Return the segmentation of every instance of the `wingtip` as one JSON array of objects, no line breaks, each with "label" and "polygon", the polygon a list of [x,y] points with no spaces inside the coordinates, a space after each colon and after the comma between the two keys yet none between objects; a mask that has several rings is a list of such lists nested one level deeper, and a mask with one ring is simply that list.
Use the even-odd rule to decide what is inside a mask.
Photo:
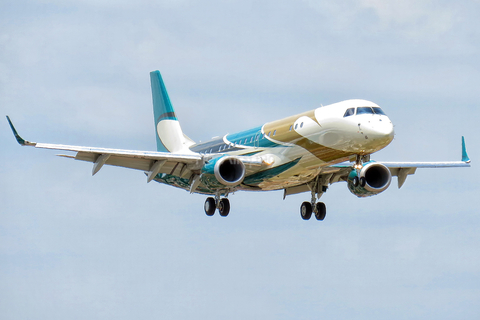
[{"label": "wingtip", "polygon": [[30,146],[35,146],[36,144],[36,143],[25,140],[19,135],[14,126],[8,115],[6,117],[8,122],[15,137],[18,143],[23,146],[27,145]]},{"label": "wingtip", "polygon": [[471,161],[469,157],[468,156],[466,149],[466,145],[464,136],[462,136],[462,161],[466,163],[470,163]]}]

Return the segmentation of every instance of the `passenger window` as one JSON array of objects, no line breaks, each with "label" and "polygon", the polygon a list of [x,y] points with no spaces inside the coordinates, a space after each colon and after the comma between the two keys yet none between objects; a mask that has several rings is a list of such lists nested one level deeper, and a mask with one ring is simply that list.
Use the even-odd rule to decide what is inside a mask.
[{"label": "passenger window", "polygon": [[250,142],[251,144],[253,141],[254,137],[252,135]]},{"label": "passenger window", "polygon": [[304,127],[303,126],[303,121],[300,125],[300,128]]},{"label": "passenger window", "polygon": [[296,130],[298,126],[298,122],[296,125],[295,123],[295,130]]},{"label": "passenger window", "polygon": [[382,109],[378,107],[373,107],[373,110],[375,114],[384,115],[386,115]]},{"label": "passenger window", "polygon": [[273,135],[274,137],[276,134],[276,130],[274,130]]},{"label": "passenger window", "polygon": [[358,108],[357,109],[357,115],[364,114],[373,114],[373,111],[371,107],[360,107]]},{"label": "passenger window", "polygon": [[270,137],[271,132],[269,132],[268,135]]},{"label": "passenger window", "polygon": [[291,125],[289,129],[289,131],[293,131],[292,130],[293,125]]},{"label": "passenger window", "polygon": [[351,108],[347,109],[344,115],[344,117],[346,117],[354,115],[355,111],[355,108]]}]

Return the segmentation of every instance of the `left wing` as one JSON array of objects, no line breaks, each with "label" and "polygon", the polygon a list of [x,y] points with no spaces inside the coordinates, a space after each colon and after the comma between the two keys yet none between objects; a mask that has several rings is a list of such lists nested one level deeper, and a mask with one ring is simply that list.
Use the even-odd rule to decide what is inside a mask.
[{"label": "left wing", "polygon": [[68,155],[58,155],[60,156],[94,163],[91,175],[95,175],[105,164],[141,170],[147,172],[147,182],[153,180],[158,173],[165,173],[187,178],[193,178],[194,172],[199,170],[203,167],[205,160],[201,155],[196,153],[188,154],[176,154],[161,152],[141,151],[77,146],[41,143],[32,142],[25,140],[18,134],[9,117],[7,115],[7,119],[18,143],[23,146],[32,146],[38,148],[71,151],[76,152],[76,156]]},{"label": "left wing", "polygon": [[[309,182],[304,184],[284,189],[284,198],[288,195],[313,191],[321,195],[327,187],[331,184],[342,181],[346,181],[349,174],[354,168],[355,162],[350,163],[341,163],[325,167],[316,177]],[[461,167],[470,167],[471,160],[468,156],[466,149],[465,140],[462,136],[462,157],[461,161],[433,162],[379,162],[387,167],[390,171],[392,176],[397,176],[398,180],[398,188],[401,188],[405,182],[408,175],[412,175],[416,172],[417,168],[438,168]]]},{"label": "left wing", "polygon": [[462,135],[462,157],[461,161],[439,162],[380,162],[389,168],[393,176],[397,176],[398,180],[398,188],[402,187],[408,175],[413,175],[416,171],[417,168],[437,168],[460,167],[470,167],[471,160],[468,156],[466,149],[465,140]]}]

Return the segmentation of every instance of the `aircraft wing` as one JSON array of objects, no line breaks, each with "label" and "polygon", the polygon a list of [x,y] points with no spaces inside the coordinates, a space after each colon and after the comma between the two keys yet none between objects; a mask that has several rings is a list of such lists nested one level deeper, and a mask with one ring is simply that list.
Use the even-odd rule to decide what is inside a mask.
[{"label": "aircraft wing", "polygon": [[[462,167],[470,167],[470,160],[466,151],[466,149],[464,137],[462,137],[462,157],[461,161],[426,162],[379,162],[387,167],[393,176],[397,176],[398,180],[398,188],[401,188],[405,182],[408,175],[412,175],[416,172],[417,168],[439,168]],[[305,192],[309,192],[315,187],[317,192],[321,192],[320,187],[342,181],[346,181],[349,173],[354,168],[355,162],[349,163],[341,163],[325,167],[317,177],[308,183],[292,187],[286,188],[284,191],[284,197],[288,195]],[[314,181],[318,181],[316,185]]]},{"label": "aircraft wing", "polygon": [[7,119],[18,143],[23,146],[31,146],[38,148],[60,150],[76,152],[76,156],[70,155],[58,155],[63,157],[72,158],[76,160],[88,161],[93,163],[92,175],[96,174],[104,164],[141,170],[147,172],[147,182],[150,182],[159,173],[166,173],[188,178],[192,175],[192,171],[201,169],[204,164],[204,160],[200,154],[174,154],[165,152],[143,151],[101,148],[42,143],[30,142],[20,137],[8,116]]}]

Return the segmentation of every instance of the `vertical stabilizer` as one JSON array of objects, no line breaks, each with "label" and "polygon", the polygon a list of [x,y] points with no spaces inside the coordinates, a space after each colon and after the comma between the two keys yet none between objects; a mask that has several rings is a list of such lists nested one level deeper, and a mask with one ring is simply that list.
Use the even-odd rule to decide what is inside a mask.
[{"label": "vertical stabilizer", "polygon": [[150,73],[155,124],[156,137],[157,143],[157,151],[179,153],[191,152],[188,147],[193,143],[188,139],[186,139],[184,135],[166,90],[163,80],[159,71],[154,71]]}]

